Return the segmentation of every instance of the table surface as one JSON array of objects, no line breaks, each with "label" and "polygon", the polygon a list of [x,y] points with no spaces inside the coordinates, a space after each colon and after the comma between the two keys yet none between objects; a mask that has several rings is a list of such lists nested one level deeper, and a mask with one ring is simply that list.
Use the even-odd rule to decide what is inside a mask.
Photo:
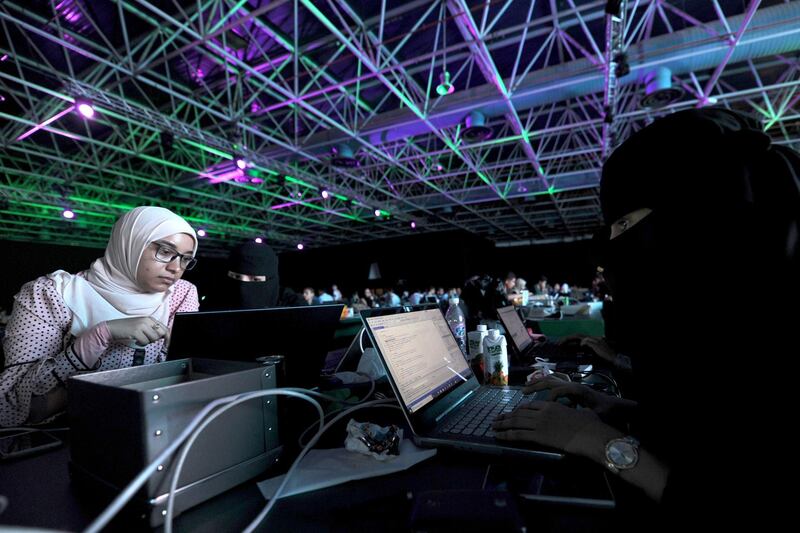
[{"label": "table surface", "polygon": [[[533,472],[545,472],[556,477],[564,469],[589,468],[593,475],[602,475],[600,467],[583,463],[553,466],[536,462],[524,463],[495,457],[440,450],[436,456],[405,471],[387,476],[362,480],[282,499],[258,530],[341,531],[367,530],[408,531],[414,498],[427,491],[482,490],[490,473],[528,468]],[[0,493],[9,499],[8,507],[0,516],[0,524],[75,531],[85,528],[102,510],[104,503],[76,490],[71,484],[68,472],[69,443],[64,446],[34,456],[8,461],[0,465]],[[207,532],[242,531],[266,503],[253,480],[242,484],[180,515],[175,522],[175,531]],[[520,508],[520,514],[525,523],[536,524],[536,531],[562,531],[574,525],[583,531],[612,531],[617,510],[574,508],[526,501]],[[111,531],[145,531],[149,528],[118,519],[107,529]],[[464,519],[470,511],[462,509],[458,511]]]}]

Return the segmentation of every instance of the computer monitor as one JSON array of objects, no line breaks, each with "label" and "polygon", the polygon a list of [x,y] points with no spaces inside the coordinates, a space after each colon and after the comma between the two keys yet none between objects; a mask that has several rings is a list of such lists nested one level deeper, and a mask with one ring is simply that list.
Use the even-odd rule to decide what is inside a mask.
[{"label": "computer monitor", "polygon": [[253,361],[260,357],[275,355],[283,356],[284,374],[286,381],[283,385],[306,387],[318,385],[320,373],[343,309],[341,304],[328,305],[184,313],[179,313],[175,316],[167,359],[171,360],[192,357],[216,359]]}]

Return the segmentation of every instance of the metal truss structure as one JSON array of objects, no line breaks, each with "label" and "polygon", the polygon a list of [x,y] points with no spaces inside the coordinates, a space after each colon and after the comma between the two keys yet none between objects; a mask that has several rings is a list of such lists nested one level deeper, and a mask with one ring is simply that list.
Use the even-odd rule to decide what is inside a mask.
[{"label": "metal truss structure", "polygon": [[[774,141],[800,148],[800,2],[769,0],[100,0],[4,0],[0,12],[0,239],[54,242],[103,247],[114,219],[134,205],[155,204],[175,210],[205,232],[204,253],[221,254],[232,241],[261,236],[280,250],[325,246],[461,228],[505,246],[586,239],[601,223],[598,188],[602,163],[618,143],[659,115],[686,108],[716,104],[756,114]],[[75,112],[82,102],[96,109],[92,120]],[[676,174],[675,187],[693,187]],[[64,208],[75,212],[71,220],[61,216]]]}]

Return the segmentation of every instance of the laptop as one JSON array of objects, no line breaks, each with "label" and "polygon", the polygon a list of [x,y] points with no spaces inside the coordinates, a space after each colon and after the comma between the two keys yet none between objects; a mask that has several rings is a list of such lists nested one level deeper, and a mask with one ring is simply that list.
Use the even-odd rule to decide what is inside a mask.
[{"label": "laptop", "polygon": [[527,329],[514,306],[508,306],[497,308],[498,317],[504,328],[507,334],[506,337],[514,353],[516,354],[519,361],[527,363],[531,361],[536,357],[558,357],[562,351],[557,343],[553,342],[535,342],[535,339],[529,334]]},{"label": "laptop", "polygon": [[[564,455],[557,451],[501,442],[494,439],[491,424],[497,414],[511,411],[523,398],[521,388],[481,386],[471,371],[442,314],[438,309],[362,317],[368,335],[384,365],[391,385],[404,412],[417,444],[430,447],[452,447],[481,453],[504,454],[543,459],[561,459]],[[533,394],[525,399],[536,399]]]},{"label": "laptop", "polygon": [[191,357],[215,359],[253,361],[265,356],[282,356],[283,369],[281,373],[285,380],[280,386],[312,387],[318,384],[322,368],[343,310],[343,304],[183,313],[177,313],[174,319],[167,359],[172,360]]},{"label": "laptop", "polygon": [[[334,373],[344,371],[356,371],[363,352],[363,350],[372,346],[368,338],[366,337],[364,328],[362,327],[353,339],[341,358],[335,368]],[[367,317],[431,309],[440,310],[438,304],[434,303],[423,303],[414,305],[405,305],[397,307],[370,308],[361,311],[361,317]]]}]

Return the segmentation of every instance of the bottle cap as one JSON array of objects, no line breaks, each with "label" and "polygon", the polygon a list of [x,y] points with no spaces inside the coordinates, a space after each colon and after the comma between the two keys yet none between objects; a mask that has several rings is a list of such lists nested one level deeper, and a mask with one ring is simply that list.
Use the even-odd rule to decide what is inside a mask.
[{"label": "bottle cap", "polygon": [[477,331],[481,332],[485,332],[488,331],[487,326],[488,325],[482,324],[478,324],[477,327]]},{"label": "bottle cap", "polygon": [[490,329],[488,332],[489,337],[493,340],[499,338],[500,334],[499,330],[497,329]]}]

